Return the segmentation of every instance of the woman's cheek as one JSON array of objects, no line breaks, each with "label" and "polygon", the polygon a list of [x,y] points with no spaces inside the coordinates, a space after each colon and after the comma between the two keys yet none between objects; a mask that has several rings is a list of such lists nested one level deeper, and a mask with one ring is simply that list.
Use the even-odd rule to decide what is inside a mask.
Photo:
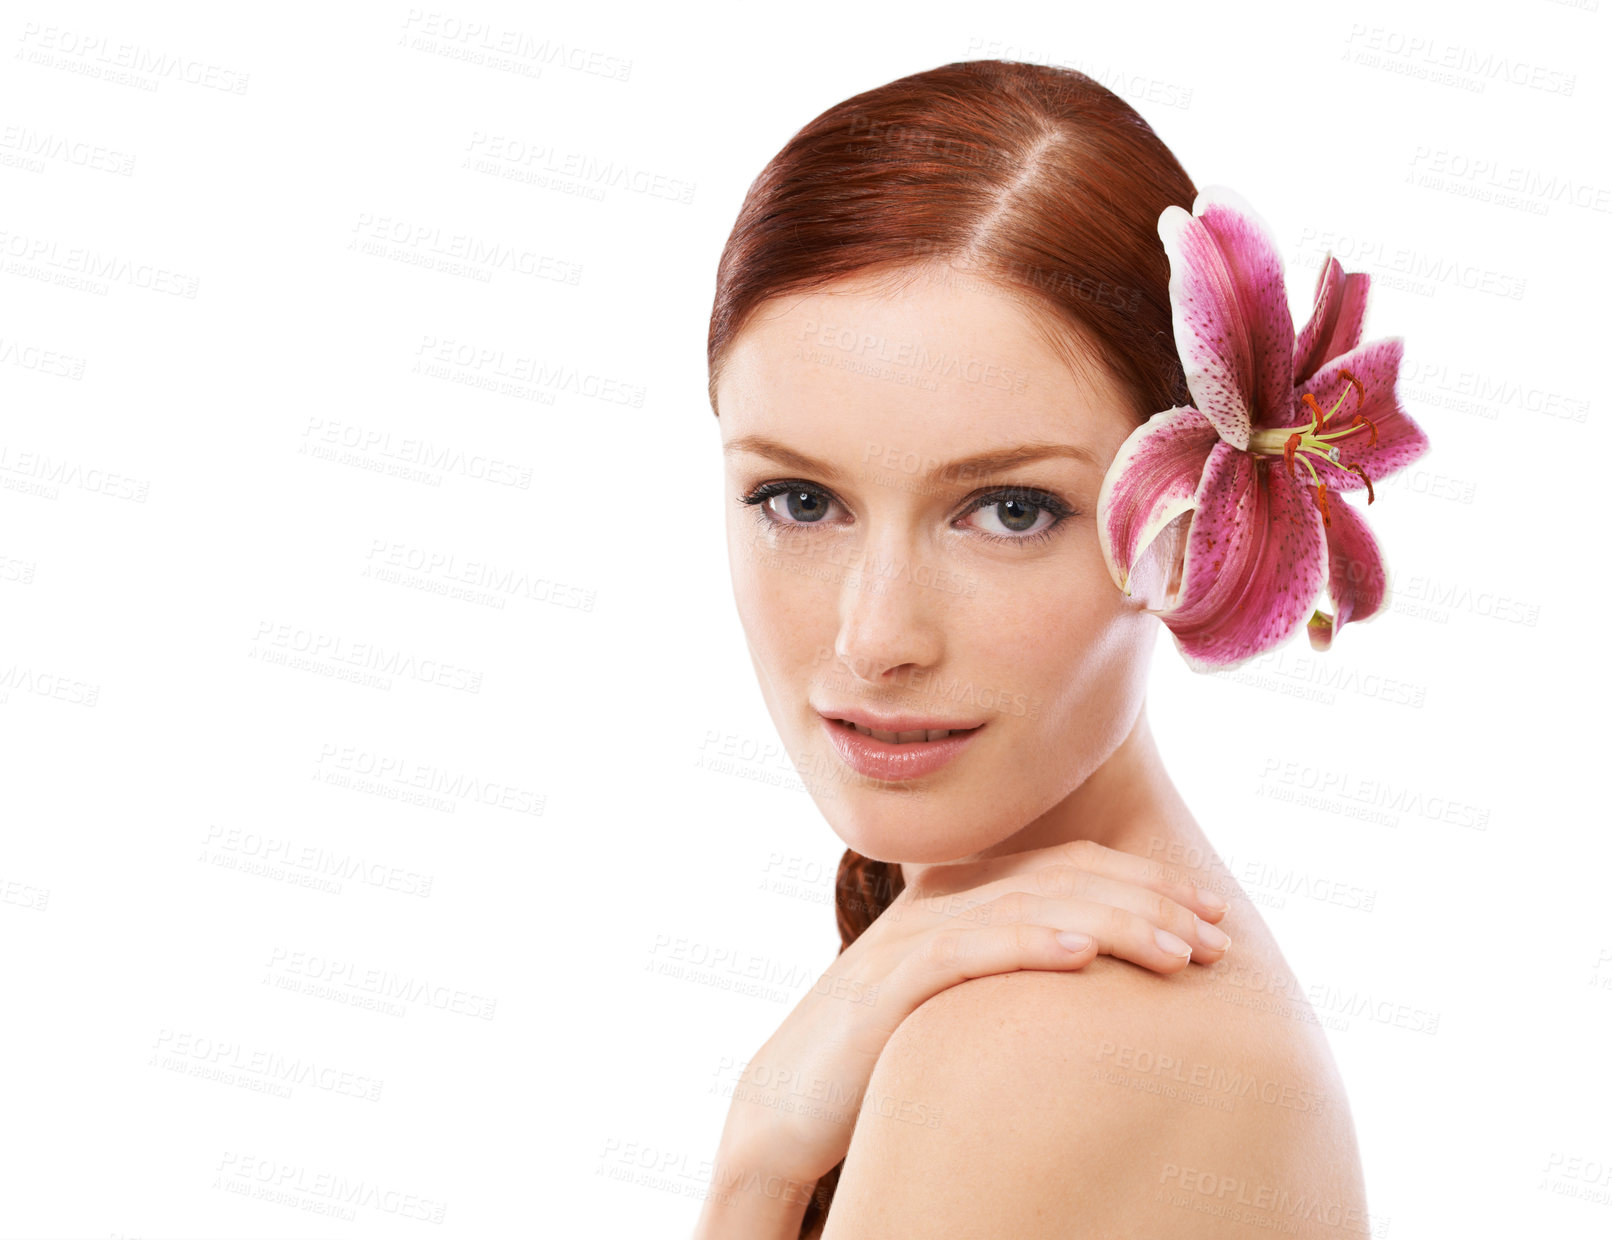
[{"label": "woman's cheek", "polygon": [[1079,574],[1067,574],[1054,581],[1026,581],[994,583],[970,601],[970,621],[967,634],[952,633],[959,661],[980,669],[994,668],[1001,686],[1044,699],[1061,697],[1073,683],[1081,679],[1094,647],[1101,645],[1113,613],[1092,591],[1073,585]]},{"label": "woman's cheek", "polygon": [[832,580],[821,580],[817,575],[802,573],[789,558],[765,548],[741,548],[741,554],[750,558],[733,564],[735,595],[742,624],[754,652],[765,661],[771,673],[807,678],[822,672],[824,663],[833,657],[838,609],[838,591]]},{"label": "woman's cheek", "polygon": [[1137,621],[1146,620],[1114,607],[1095,591],[1062,610],[1054,627],[1034,649],[1032,670],[1036,677],[1042,740],[1065,749],[1087,749],[1116,728],[1129,728],[1130,717],[1128,682],[1146,673],[1145,625]]}]

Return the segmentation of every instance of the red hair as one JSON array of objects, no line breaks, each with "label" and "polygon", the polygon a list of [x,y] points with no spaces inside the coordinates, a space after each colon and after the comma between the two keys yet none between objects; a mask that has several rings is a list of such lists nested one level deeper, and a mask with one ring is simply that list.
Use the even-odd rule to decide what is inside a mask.
[{"label": "red hair", "polygon": [[[1168,260],[1156,229],[1160,213],[1171,204],[1191,210],[1197,189],[1171,152],[1132,106],[1091,78],[1071,69],[1000,60],[952,63],[893,81],[832,106],[796,133],[753,181],[720,258],[708,338],[709,398],[717,414],[716,390],[725,354],[760,306],[771,298],[811,291],[851,275],[902,278],[915,266],[946,262],[1022,298],[1051,343],[1074,369],[1100,358],[1131,397],[1138,424],[1159,411],[1192,403],[1172,332]],[[903,887],[899,864],[868,859],[847,848],[837,874],[836,911],[843,952],[888,906]],[[843,1162],[822,1177],[802,1221],[801,1240],[820,1235]]]}]

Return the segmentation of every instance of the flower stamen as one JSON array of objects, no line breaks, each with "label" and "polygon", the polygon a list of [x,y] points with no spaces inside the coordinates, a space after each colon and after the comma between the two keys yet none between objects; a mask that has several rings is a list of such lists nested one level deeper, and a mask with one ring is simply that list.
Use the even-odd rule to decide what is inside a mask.
[{"label": "flower stamen", "polygon": [[1294,478],[1294,460],[1302,462],[1310,475],[1325,525],[1331,526],[1325,482],[1318,474],[1309,457],[1314,456],[1324,459],[1337,468],[1358,475],[1366,484],[1369,504],[1375,501],[1372,482],[1359,464],[1343,462],[1339,441],[1364,429],[1368,432],[1370,446],[1378,442],[1378,429],[1372,417],[1356,411],[1346,427],[1327,429],[1338,416],[1352,388],[1359,404],[1364,402],[1364,387],[1350,371],[1339,370],[1345,386],[1330,409],[1323,410],[1312,392],[1301,393],[1300,400],[1310,413],[1310,422],[1302,427],[1268,428],[1256,430],[1250,437],[1248,450],[1257,455],[1273,455],[1280,451],[1289,478]]},{"label": "flower stamen", "polygon": [[1362,414],[1356,414],[1351,422],[1350,426],[1340,431],[1335,431],[1312,437],[1324,440],[1328,440],[1342,437],[1352,433],[1361,426],[1367,427],[1370,432],[1370,444],[1375,445],[1377,441],[1377,431],[1374,420]]},{"label": "flower stamen", "polygon": [[1368,505],[1374,502],[1374,491],[1371,480],[1360,464],[1350,464],[1341,467],[1358,475],[1365,482],[1368,495]]}]

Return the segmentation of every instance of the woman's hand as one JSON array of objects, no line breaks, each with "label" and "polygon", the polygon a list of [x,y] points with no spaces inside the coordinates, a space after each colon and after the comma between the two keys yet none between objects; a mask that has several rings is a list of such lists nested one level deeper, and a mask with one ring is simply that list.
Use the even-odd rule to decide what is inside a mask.
[{"label": "woman's hand", "polygon": [[1193,960],[1209,964],[1221,958],[1230,942],[1214,925],[1227,909],[1211,892],[1165,879],[1162,865],[1085,840],[982,861],[929,866],[821,976],[749,1063],[734,1093],[718,1157],[810,1185],[843,1159],[875,1062],[898,1025],[932,995],[970,978],[1015,970],[1078,970],[1100,953],[1119,957],[1161,974],[1181,971]]}]

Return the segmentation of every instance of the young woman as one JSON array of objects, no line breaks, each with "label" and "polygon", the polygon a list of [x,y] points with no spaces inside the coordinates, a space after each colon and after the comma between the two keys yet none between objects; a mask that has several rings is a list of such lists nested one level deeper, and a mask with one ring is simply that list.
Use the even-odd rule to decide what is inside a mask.
[{"label": "young woman", "polygon": [[724,450],[734,593],[767,707],[827,821],[848,846],[837,887],[842,953],[751,1061],[723,1132],[698,1239],[1195,1236],[1368,1234],[1364,1188],[1348,1104],[1324,1036],[1275,941],[1172,785],[1149,728],[1143,698],[1162,605],[1181,587],[1188,515],[1172,522],[1117,589],[1094,520],[1105,473],[1132,431],[1156,414],[1192,403],[1175,339],[1161,211],[1194,206],[1196,187],[1138,113],[1084,74],[1028,64],[978,60],[920,73],[844,101],[797,133],[754,182],[721,258],[709,338],[710,391]]}]

